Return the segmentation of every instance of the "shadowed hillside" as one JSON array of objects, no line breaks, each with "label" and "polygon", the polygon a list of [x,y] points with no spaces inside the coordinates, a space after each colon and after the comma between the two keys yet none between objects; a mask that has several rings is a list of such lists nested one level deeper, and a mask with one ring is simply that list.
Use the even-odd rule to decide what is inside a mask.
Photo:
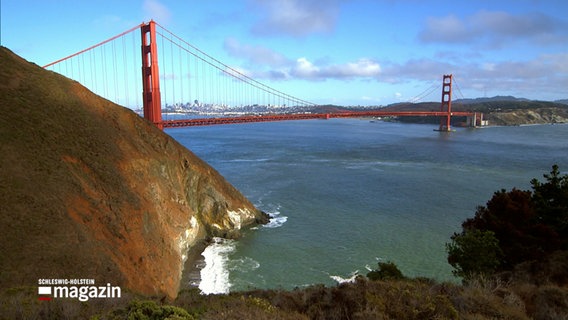
[{"label": "shadowed hillside", "polygon": [[51,278],[71,279],[78,278],[95,279],[97,284],[111,283],[141,294],[176,298],[187,250],[209,236],[236,236],[240,228],[264,219],[264,215],[212,168],[168,136],[130,110],[116,105],[94,94],[76,82],[27,62],[5,48],[0,48],[0,216],[0,287],[37,286],[38,279]]}]

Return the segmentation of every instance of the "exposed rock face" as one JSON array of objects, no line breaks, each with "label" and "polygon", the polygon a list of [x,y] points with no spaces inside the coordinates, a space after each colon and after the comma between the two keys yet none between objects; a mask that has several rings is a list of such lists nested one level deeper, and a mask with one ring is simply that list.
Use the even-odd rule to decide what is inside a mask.
[{"label": "exposed rock face", "polygon": [[178,291],[186,252],[196,241],[211,236],[233,236],[240,228],[264,220],[264,215],[212,168],[167,135],[128,109],[116,105],[93,94],[78,83],[29,63],[4,48],[0,48],[0,177],[0,287],[35,286],[40,278],[94,278],[97,284],[111,283],[142,294],[174,298]]},{"label": "exposed rock face", "polygon": [[562,123],[568,123],[568,108],[541,108],[537,109],[523,109],[495,112],[485,114],[485,119],[488,120],[490,125],[512,125],[535,124]]}]

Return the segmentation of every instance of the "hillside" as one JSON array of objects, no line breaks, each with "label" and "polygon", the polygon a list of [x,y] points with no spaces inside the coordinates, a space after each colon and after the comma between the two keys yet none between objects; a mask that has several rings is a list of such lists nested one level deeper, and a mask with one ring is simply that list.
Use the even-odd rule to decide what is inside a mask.
[{"label": "hillside", "polygon": [[489,120],[490,125],[512,125],[535,124],[564,123],[568,123],[568,105],[555,102],[539,101],[518,99],[514,100],[488,101],[471,103],[462,107],[475,111],[480,111],[484,113],[485,119]]},{"label": "hillside", "polygon": [[0,288],[37,286],[38,279],[94,279],[97,284],[111,283],[138,294],[176,298],[187,250],[204,239],[214,236],[235,237],[241,227],[265,220],[265,215],[257,209],[216,171],[167,135],[131,111],[93,94],[78,83],[29,63],[2,46],[0,50],[0,127]]}]

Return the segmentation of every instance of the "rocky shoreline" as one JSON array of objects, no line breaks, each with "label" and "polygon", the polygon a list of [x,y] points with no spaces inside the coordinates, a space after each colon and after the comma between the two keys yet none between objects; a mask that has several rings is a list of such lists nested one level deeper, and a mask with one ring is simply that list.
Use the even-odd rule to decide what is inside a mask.
[{"label": "rocky shoreline", "polygon": [[187,253],[187,258],[184,264],[180,287],[180,291],[198,286],[201,279],[201,275],[200,273],[204,263],[204,259],[202,254],[210,242],[205,240],[200,240],[190,247]]}]

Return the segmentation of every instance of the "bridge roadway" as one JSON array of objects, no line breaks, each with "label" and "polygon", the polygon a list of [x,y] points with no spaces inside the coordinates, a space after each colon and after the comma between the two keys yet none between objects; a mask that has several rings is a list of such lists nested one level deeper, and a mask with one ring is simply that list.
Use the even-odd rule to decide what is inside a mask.
[{"label": "bridge roadway", "polygon": [[[449,112],[439,111],[359,111],[355,112],[325,113],[299,114],[273,114],[232,117],[203,118],[176,120],[166,120],[162,122],[163,128],[169,128],[195,126],[247,123],[295,120],[322,119],[339,118],[379,117],[398,116],[424,116],[447,117]],[[474,112],[451,112],[449,116],[474,116]]]}]

